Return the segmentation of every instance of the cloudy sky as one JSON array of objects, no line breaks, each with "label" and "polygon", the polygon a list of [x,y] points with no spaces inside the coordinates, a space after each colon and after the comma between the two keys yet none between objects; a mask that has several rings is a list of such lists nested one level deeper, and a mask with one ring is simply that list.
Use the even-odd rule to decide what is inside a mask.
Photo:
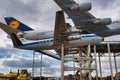
[{"label": "cloudy sky", "polygon": [[[1,22],[5,23],[4,18],[5,17],[13,17],[23,22],[28,25],[34,29],[41,31],[52,30],[54,30],[55,14],[56,11],[60,10],[60,9],[53,0],[0,0],[1,1],[0,6],[0,22]],[[17,71],[18,67],[20,69],[28,69],[31,73],[32,61],[32,57],[33,51],[29,51],[21,50],[13,48],[11,41],[11,40],[6,37],[7,36],[1,29],[0,32],[0,43],[1,41],[0,50],[0,73],[6,73],[10,71],[10,70],[15,71]],[[118,0],[77,0],[75,1],[79,3],[86,2],[91,2],[92,4],[92,10],[89,12],[92,13],[95,17],[102,18],[108,17],[112,18],[113,21],[119,21],[120,19],[120,1]],[[60,61],[50,58],[46,56],[43,56],[43,75],[52,76],[50,75],[54,76],[56,75],[59,76],[60,74]],[[35,70],[38,72],[40,64],[40,54],[38,53],[36,53],[35,64]],[[107,40],[120,40],[119,36],[114,36],[112,37],[105,39]],[[108,70],[109,67],[105,67],[106,71],[104,70],[103,70],[105,74],[103,75],[109,75]],[[106,62],[108,62],[109,61],[105,58],[102,58],[103,62],[103,67],[105,66]],[[114,23],[116,24],[111,24],[118,28],[119,26],[120,28],[119,23]],[[72,24],[73,24],[72,21],[68,20],[65,21],[67,21]],[[118,57],[117,60],[119,59]],[[36,74],[38,74],[37,72]]]}]

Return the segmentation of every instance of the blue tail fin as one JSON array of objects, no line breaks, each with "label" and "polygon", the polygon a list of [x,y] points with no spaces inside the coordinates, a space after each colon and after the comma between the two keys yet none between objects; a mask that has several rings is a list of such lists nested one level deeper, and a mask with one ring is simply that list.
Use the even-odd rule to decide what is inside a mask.
[{"label": "blue tail fin", "polygon": [[5,17],[5,20],[7,24],[8,25],[13,28],[21,31],[27,31],[34,30],[21,22],[11,17]]}]

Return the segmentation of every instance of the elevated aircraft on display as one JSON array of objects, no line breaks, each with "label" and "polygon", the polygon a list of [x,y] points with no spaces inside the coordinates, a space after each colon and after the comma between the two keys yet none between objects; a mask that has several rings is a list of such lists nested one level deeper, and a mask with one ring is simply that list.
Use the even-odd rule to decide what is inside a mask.
[{"label": "elevated aircraft on display", "polygon": [[[104,37],[108,37],[114,35],[120,34],[120,29],[110,29],[105,25],[109,25],[112,22],[110,18],[102,18],[104,19],[97,18],[92,15],[88,12],[91,8],[91,3],[87,3],[79,4],[75,2],[72,0],[54,0],[62,9],[63,11],[61,11],[56,12],[55,28],[54,31],[38,32],[35,31],[31,28],[22,23],[15,19],[11,17],[6,17],[5,19],[8,25],[5,24],[0,22],[0,26],[11,38],[15,47],[20,49],[33,50],[40,52],[54,58],[59,59],[60,59],[61,53],[61,47],[60,49],[62,43],[65,44],[65,54],[73,53],[72,52],[70,48],[74,48],[82,46],[91,45],[99,43],[103,41]],[[69,17],[70,18],[71,18],[75,25],[75,27],[71,27],[71,25],[65,22],[65,18],[64,17],[63,10]],[[57,53],[57,55],[50,53],[52,52],[47,52],[52,49],[54,49]],[[22,40],[24,38],[29,41],[33,41],[34,42],[25,43],[24,44]]]},{"label": "elevated aircraft on display", "polygon": [[[78,34],[75,32],[76,33],[72,33],[68,31],[67,30],[67,26],[65,22],[63,11],[58,11],[56,14],[56,20],[55,24],[54,37],[53,35],[50,37],[47,35],[49,37],[41,39],[38,41],[31,42],[23,44],[21,39],[21,41],[20,42],[19,37],[20,39],[24,38],[24,33],[25,35],[27,31],[28,32],[32,29],[20,22],[19,21],[12,18],[5,18],[7,23],[9,24],[7,25],[6,25],[2,23],[0,23],[0,27],[9,35],[10,35],[14,45],[14,47],[22,49],[33,50],[37,51],[52,57],[58,59],[59,59],[59,58],[60,54],[60,53],[58,54],[59,56],[58,56],[51,54],[48,53],[47,50],[55,49],[56,51],[61,49],[60,48],[61,42],[65,41],[64,45],[65,44],[66,46],[65,47],[66,49],[74,47],[85,46],[85,45],[94,44],[100,43],[103,39],[102,37],[98,36],[95,34]],[[19,34],[19,32],[22,32],[23,34]],[[45,31],[44,33],[46,33]]]}]

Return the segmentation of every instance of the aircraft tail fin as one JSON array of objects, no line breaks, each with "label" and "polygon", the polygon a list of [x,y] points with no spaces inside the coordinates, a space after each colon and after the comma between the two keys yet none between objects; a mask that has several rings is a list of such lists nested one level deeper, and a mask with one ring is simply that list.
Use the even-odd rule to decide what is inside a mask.
[{"label": "aircraft tail fin", "polygon": [[22,43],[14,33],[12,33],[10,34],[14,47],[22,46],[23,44]]},{"label": "aircraft tail fin", "polygon": [[5,17],[5,20],[7,24],[8,25],[13,28],[21,31],[27,31],[34,30],[21,22],[12,17]]}]

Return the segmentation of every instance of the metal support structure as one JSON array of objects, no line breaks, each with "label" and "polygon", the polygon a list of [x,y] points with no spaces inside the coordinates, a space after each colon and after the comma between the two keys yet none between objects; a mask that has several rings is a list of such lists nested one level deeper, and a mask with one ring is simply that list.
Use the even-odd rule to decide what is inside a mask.
[{"label": "metal support structure", "polygon": [[109,43],[107,44],[109,56],[110,67],[111,75],[111,79],[114,80],[113,77],[113,73],[112,66],[111,55],[110,48],[110,44]]},{"label": "metal support structure", "polygon": [[100,72],[100,78],[102,78],[102,72],[101,63],[100,52],[99,54],[99,66],[100,70],[99,68]]},{"label": "metal support structure", "polygon": [[[90,52],[91,48],[90,50],[90,45],[88,45],[87,53],[87,57],[90,58],[90,54],[91,50]],[[91,71],[90,69],[89,72],[89,80],[92,80]],[[90,68],[90,65],[89,66]]]},{"label": "metal support structure", "polygon": [[[80,69],[80,77],[79,75],[80,80],[82,80],[82,71]],[[82,56],[82,51],[79,51],[79,56]],[[82,65],[79,61],[80,67],[82,67]]]},{"label": "metal support structure", "polygon": [[42,54],[41,52],[41,56],[40,67],[40,80],[42,80]]},{"label": "metal support structure", "polygon": [[[94,57],[93,59],[91,56],[91,48],[89,44],[88,47],[83,47],[83,48],[81,47],[77,49],[78,51],[78,53],[77,52],[75,56],[75,52],[72,56],[71,54],[73,53],[66,53],[66,55],[64,55],[64,44],[62,44],[61,47],[61,80],[65,80],[64,76],[64,72],[67,71],[74,71],[74,75],[75,73],[75,71],[80,71],[77,73],[81,73],[77,75],[80,75],[78,76],[80,80],[92,80],[91,72],[94,70],[96,70],[96,80],[98,80],[98,71],[97,67],[98,69],[97,56],[97,52],[96,45],[94,45],[94,51],[93,49]],[[108,51],[107,52],[109,53],[108,57],[109,55],[110,66],[111,76],[111,80],[114,80],[113,77],[112,63],[111,59],[110,44],[108,43],[106,47],[107,47]],[[98,57],[99,61],[99,65],[100,75],[101,80],[102,80],[102,72],[101,59],[101,55],[102,54],[98,53],[99,59]],[[65,61],[66,62],[70,62],[68,61],[73,61],[73,67],[64,66]],[[114,53],[114,58],[116,71],[117,73],[117,65],[116,60],[116,56]],[[95,61],[95,67],[93,67],[95,68],[91,67],[91,64],[94,59]],[[75,67],[75,62],[77,62],[80,67],[76,66]],[[77,77],[76,75],[73,76],[75,80]],[[78,54],[80,55],[78,57],[77,53]],[[71,79],[73,80],[73,78]],[[72,48],[71,49],[72,51]],[[88,74],[90,75],[87,75]]]},{"label": "metal support structure", "polygon": [[[73,55],[69,54],[68,54],[64,56],[64,46],[62,43],[61,50],[61,55],[62,53],[61,58],[61,80],[64,80],[64,71],[76,71],[77,70],[76,74],[75,76],[75,72],[72,80],[77,78],[81,80],[87,80],[85,79],[89,80],[87,79],[92,80],[92,75],[91,74],[92,70],[96,70],[96,68],[92,67],[91,66],[91,61],[95,60],[96,59],[91,59],[90,52],[91,54],[90,45],[88,45],[88,46],[85,50],[87,51],[83,52],[81,51],[83,50],[78,51],[80,52]],[[66,62],[70,62],[68,61],[73,61],[73,67],[64,66],[65,61]],[[77,66],[75,66],[74,62],[76,61],[78,63],[79,67]],[[79,55],[80,56],[77,55],[78,53]],[[88,76],[86,75],[89,74]]]},{"label": "metal support structure", "polygon": [[[75,67],[75,62],[73,60],[73,67]],[[75,69],[74,71],[74,80],[75,80]],[[74,57],[74,54],[73,55]],[[74,59],[74,58],[73,57],[73,59]]]},{"label": "metal support structure", "polygon": [[96,80],[98,80],[98,71],[97,66],[97,62],[96,53],[97,55],[96,50],[96,46],[94,44],[94,51],[95,57],[95,61],[96,73]]},{"label": "metal support structure", "polygon": [[32,80],[33,80],[34,76],[34,63],[35,51],[33,53],[33,60],[32,71]]},{"label": "metal support structure", "polygon": [[64,44],[62,44],[61,49],[61,80],[64,80]]},{"label": "metal support structure", "polygon": [[117,65],[116,56],[114,52],[114,58],[115,68],[116,74],[118,72],[117,67]]}]

